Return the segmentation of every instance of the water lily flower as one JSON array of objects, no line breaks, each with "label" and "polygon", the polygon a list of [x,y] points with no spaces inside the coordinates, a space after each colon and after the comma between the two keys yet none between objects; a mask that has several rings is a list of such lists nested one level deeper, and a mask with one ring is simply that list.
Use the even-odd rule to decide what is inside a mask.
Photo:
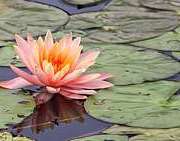
[{"label": "water lily flower", "polygon": [[86,70],[95,63],[95,59],[96,59],[100,52],[92,50],[82,53],[81,54],[82,48],[80,45],[81,38],[79,37],[73,40],[71,34],[67,35],[58,41],[53,41],[52,33],[49,30],[46,35],[44,40],[40,37],[35,41],[31,35],[27,35],[27,40],[25,40],[21,37],[19,35],[15,35],[16,43],[17,41],[17,46],[14,47],[19,57],[26,67],[29,69],[30,73],[25,72],[19,68],[12,65],[10,66],[12,70],[16,73],[18,77],[7,81],[0,82],[0,86],[4,88],[11,89],[15,89],[22,88],[27,86],[36,85],[41,86],[46,88],[48,92],[53,94],[58,93],[66,97],[73,99],[86,99],[88,95],[93,95],[96,93],[95,89],[99,89],[111,87],[113,85],[105,80],[112,75],[104,73],[99,73],[85,74]]}]

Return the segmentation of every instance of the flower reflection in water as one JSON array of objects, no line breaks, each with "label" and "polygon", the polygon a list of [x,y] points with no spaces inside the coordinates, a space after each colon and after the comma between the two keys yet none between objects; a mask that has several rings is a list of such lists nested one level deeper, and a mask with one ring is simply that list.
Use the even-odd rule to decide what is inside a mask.
[{"label": "flower reflection in water", "polygon": [[74,120],[76,120],[80,122],[84,122],[84,118],[85,112],[81,102],[68,100],[63,97],[59,95],[55,95],[52,99],[45,103],[37,106],[34,113],[28,117],[24,119],[21,123],[14,126],[13,127],[13,133],[15,130],[15,134],[17,134],[21,133],[22,130],[26,128],[31,128],[33,133],[35,133],[37,134],[44,131],[46,129],[53,129],[55,125],[59,124],[60,123],[64,123],[68,124],[72,122]]}]

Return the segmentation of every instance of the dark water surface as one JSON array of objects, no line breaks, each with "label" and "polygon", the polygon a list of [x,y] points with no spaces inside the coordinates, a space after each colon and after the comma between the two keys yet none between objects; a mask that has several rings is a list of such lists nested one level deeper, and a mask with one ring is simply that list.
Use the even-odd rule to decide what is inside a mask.
[{"label": "dark water surface", "polygon": [[69,14],[77,14],[87,12],[98,11],[103,9],[111,0],[103,0],[103,1],[96,4],[86,5],[85,6],[73,5],[66,3],[62,0],[25,0],[27,1],[40,3],[56,7],[63,10]]},{"label": "dark water surface", "polygon": [[94,134],[96,134],[104,129],[109,127],[111,124],[106,123],[95,119],[86,114],[86,113],[81,102],[68,100],[59,95],[56,95],[55,97],[48,102],[37,107],[37,108],[34,113],[25,119],[24,118],[23,122],[9,129],[13,134],[17,135],[21,135],[32,138],[39,141],[51,141],[49,140],[58,141],[65,141],[71,139],[75,137],[84,136]]}]

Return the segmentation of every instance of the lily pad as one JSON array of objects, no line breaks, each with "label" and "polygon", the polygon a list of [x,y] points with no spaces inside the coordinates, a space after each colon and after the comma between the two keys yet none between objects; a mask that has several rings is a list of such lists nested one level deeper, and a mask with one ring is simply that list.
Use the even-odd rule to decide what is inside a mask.
[{"label": "lily pad", "polygon": [[180,59],[180,52],[172,52],[172,55],[178,59],[179,61]]},{"label": "lily pad", "polygon": [[27,116],[33,112],[34,107],[34,103],[32,97],[27,95],[20,91],[16,90],[17,91],[13,90],[0,89],[0,116],[1,114],[0,123],[0,128],[4,128],[8,127],[6,125],[8,124],[17,123],[23,120],[24,117]]},{"label": "lily pad", "polygon": [[155,9],[164,10],[168,10],[166,11],[170,10],[179,12],[180,10],[180,1],[178,0],[140,0],[141,5],[143,5],[143,6]]},{"label": "lily pad", "polygon": [[13,46],[11,44],[10,46],[2,47],[0,49],[0,54],[1,58],[0,61],[0,66],[10,66],[8,65],[13,64],[20,67],[20,66],[24,66],[21,62],[19,58],[16,54]]},{"label": "lily pad", "polygon": [[40,4],[32,3],[26,1],[18,0],[1,0],[0,3],[0,7],[2,7],[0,11],[0,28],[0,41],[14,40],[14,34],[17,33],[21,35],[21,36],[25,36],[29,32],[33,34],[33,36],[41,35],[46,33],[48,28],[52,31],[54,31],[67,23],[69,17],[64,11],[51,7]]},{"label": "lily pad", "polygon": [[12,134],[11,134],[7,132],[2,132],[4,133],[0,133],[0,140],[3,141],[33,141],[25,137],[13,137]]},{"label": "lily pad", "polygon": [[85,5],[95,3],[103,1],[101,0],[63,0],[66,1],[68,3],[76,5]]},{"label": "lily pad", "polygon": [[128,137],[127,136],[113,135],[93,135],[95,136],[85,137],[81,138],[72,140],[73,141],[128,141]]},{"label": "lily pad", "polygon": [[176,32],[169,32],[163,35],[156,38],[151,39],[138,42],[133,43],[133,45],[134,45],[147,48],[155,49],[159,50],[172,51],[180,51],[180,28],[178,28],[174,31]]},{"label": "lily pad", "polygon": [[94,49],[98,48],[101,52],[100,56],[97,58],[96,63],[90,70],[96,72],[106,72],[110,73],[114,75],[113,82],[116,85],[124,85],[141,83],[145,81],[152,81],[161,79],[166,78],[173,75],[174,74],[178,73],[180,70],[180,63],[173,60],[169,57],[155,51],[149,50],[145,50],[138,48],[137,48],[130,46],[114,44],[85,44],[83,49]]},{"label": "lily pad", "polygon": [[178,17],[175,13],[171,12],[152,12],[146,11],[148,10],[144,8],[140,8],[129,6],[121,6],[117,8],[119,9],[113,10],[107,10],[98,12],[94,12],[86,13],[75,15],[70,16],[70,20],[66,26],[65,25],[65,30],[81,30],[87,33],[84,39],[84,42],[94,42],[103,43],[101,42],[110,43],[124,43],[137,41],[146,39],[154,37],[161,35],[166,32],[170,31],[176,28],[179,23],[178,21]]},{"label": "lily pad", "polygon": [[110,128],[102,132],[106,134],[117,135],[125,135],[127,134],[133,136],[129,138],[129,141],[176,141],[180,140],[180,128],[162,129],[154,129],[138,128],[123,126],[117,125],[115,125]]},{"label": "lily pad", "polygon": [[154,82],[134,85],[126,86],[116,86],[111,89],[107,90],[103,90],[99,91],[99,94],[94,97],[89,97],[85,104],[86,111],[92,116],[99,119],[110,122],[115,123],[122,124],[130,126],[138,127],[153,128],[165,128],[180,127],[180,99],[179,95],[174,95],[176,91],[180,88],[180,83],[176,82],[164,81]]}]

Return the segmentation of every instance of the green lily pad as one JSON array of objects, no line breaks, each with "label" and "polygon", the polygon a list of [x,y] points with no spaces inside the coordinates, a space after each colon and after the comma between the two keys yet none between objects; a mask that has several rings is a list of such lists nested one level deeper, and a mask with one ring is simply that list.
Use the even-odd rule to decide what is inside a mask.
[{"label": "green lily pad", "polygon": [[28,32],[32,33],[33,36],[41,35],[46,33],[48,28],[52,31],[54,31],[67,23],[69,17],[64,11],[55,8],[40,4],[27,2],[28,1],[16,0],[1,0],[0,3],[1,10],[0,11],[0,39],[1,40],[3,45],[3,41],[12,40],[14,39],[14,34],[17,33],[21,35],[22,36],[26,36]]},{"label": "green lily pad", "polygon": [[33,141],[25,137],[13,137],[12,134],[7,132],[2,132],[4,133],[0,133],[0,140],[3,141]]},{"label": "green lily pad", "polygon": [[178,59],[180,59],[180,52],[172,52],[172,55]]},{"label": "green lily pad", "polygon": [[0,62],[0,66],[10,66],[8,65],[13,64],[20,67],[23,66],[24,66],[21,62],[19,58],[16,54],[13,46],[11,44],[10,46],[2,47],[0,49],[0,55],[1,57]]},{"label": "green lily pad", "polygon": [[104,131],[103,132],[103,133],[113,135],[124,135],[128,134],[133,136],[129,138],[129,141],[176,141],[180,140],[180,128],[162,129],[155,129],[137,128],[124,126],[116,125]]},{"label": "green lily pad", "polygon": [[63,0],[66,1],[68,3],[76,5],[85,5],[95,3],[102,1],[103,0]]},{"label": "green lily pad", "polygon": [[163,35],[156,38],[151,39],[138,42],[133,43],[133,45],[139,46],[142,47],[155,49],[159,50],[172,51],[180,51],[180,28],[179,28],[174,32],[169,32]]},{"label": "green lily pad", "polygon": [[84,43],[85,42],[103,43],[101,42],[109,43],[122,43],[133,42],[150,38],[158,36],[168,31],[171,31],[176,28],[179,23],[178,21],[178,17],[175,13],[171,12],[151,12],[144,8],[140,8],[128,6],[121,6],[114,10],[108,10],[98,12],[94,12],[86,13],[75,15],[70,16],[70,20],[65,27],[65,30],[81,30],[87,33],[84,39]]},{"label": "green lily pad", "polygon": [[180,127],[180,98],[178,95],[174,95],[176,91],[180,88],[180,83],[176,82],[164,81],[159,81],[155,82],[126,86],[116,86],[111,89],[107,90],[102,90],[94,97],[89,97],[85,103],[85,108],[88,113],[92,116],[99,119],[110,122],[115,123],[122,124],[130,126],[138,127],[153,128],[165,128]]},{"label": "green lily pad", "polygon": [[143,50],[139,48],[135,48],[131,46],[122,45],[114,44],[85,44],[83,49],[95,49],[97,48],[101,50],[101,52],[100,56],[96,59],[96,64],[89,69],[92,72],[106,72],[110,73],[114,75],[113,82],[116,85],[125,85],[132,84],[141,83],[145,81],[152,81],[162,79],[173,75],[174,74],[178,73],[180,70],[180,63],[173,60],[169,57],[155,51],[149,50]]},{"label": "green lily pad", "polygon": [[169,133],[169,132],[160,134],[156,134],[154,135],[155,134],[149,135],[140,135],[130,138],[129,141],[176,141],[180,140],[180,132],[178,129],[178,132],[173,132]]},{"label": "green lily pad", "polygon": [[0,89],[0,116],[1,114],[0,123],[0,128],[4,128],[8,127],[6,125],[8,124],[21,122],[19,121],[23,120],[23,117],[27,116],[32,113],[35,105],[34,104],[32,97],[27,95],[26,93],[26,96],[23,92],[16,90],[12,90]]},{"label": "green lily pad", "polygon": [[165,10],[180,11],[180,1],[178,0],[141,0],[138,2],[140,2],[142,6],[143,4],[143,6],[155,9]]},{"label": "green lily pad", "polygon": [[85,137],[81,138],[72,140],[73,141],[128,141],[128,137],[127,136],[113,135],[93,135],[95,136]]}]

